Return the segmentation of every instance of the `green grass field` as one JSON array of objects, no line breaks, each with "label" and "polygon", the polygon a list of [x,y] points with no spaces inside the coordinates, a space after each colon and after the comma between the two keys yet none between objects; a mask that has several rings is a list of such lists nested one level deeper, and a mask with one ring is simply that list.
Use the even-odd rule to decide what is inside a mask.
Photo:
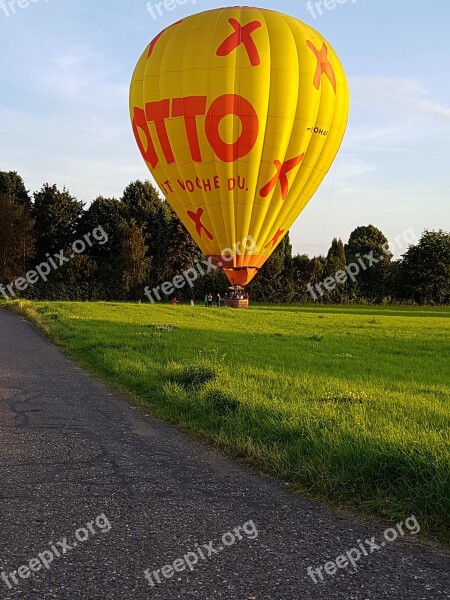
[{"label": "green grass field", "polygon": [[195,434],[215,447],[256,467],[290,482],[295,489],[339,506],[400,520],[414,513],[427,533],[447,542],[450,536],[450,429],[449,308],[256,306],[247,311],[183,306],[104,303],[35,302],[21,304],[45,326],[51,338],[64,347],[79,364],[116,387],[130,392],[133,398],[155,415]]}]

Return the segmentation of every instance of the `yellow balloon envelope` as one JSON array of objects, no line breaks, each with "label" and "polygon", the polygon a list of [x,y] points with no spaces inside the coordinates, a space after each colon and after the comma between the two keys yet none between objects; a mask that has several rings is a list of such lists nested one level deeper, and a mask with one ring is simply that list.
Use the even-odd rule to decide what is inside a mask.
[{"label": "yellow balloon envelope", "polygon": [[333,162],[344,135],[348,116],[349,97],[347,81],[340,61],[328,42],[315,30],[295,18],[270,10],[247,7],[230,7],[200,13],[174,23],[153,39],[140,58],[133,75],[130,92],[130,113],[135,138],[148,167],[167,200],[204,253],[214,264],[223,267],[232,285],[246,285],[267,260],[313,195]]}]

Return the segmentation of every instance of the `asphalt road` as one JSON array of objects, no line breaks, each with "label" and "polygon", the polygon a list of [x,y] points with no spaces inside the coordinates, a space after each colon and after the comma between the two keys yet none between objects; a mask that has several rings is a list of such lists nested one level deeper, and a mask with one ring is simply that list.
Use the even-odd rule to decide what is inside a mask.
[{"label": "asphalt road", "polygon": [[[200,446],[172,428],[140,413],[119,394],[89,377],[23,320],[0,310],[0,598],[90,600],[138,599],[259,600],[341,599],[346,600],[421,600],[450,598],[449,556],[443,548],[425,546],[403,526],[406,534],[389,543],[383,538],[387,523],[358,521],[313,501],[292,495],[283,484],[252,472]],[[340,564],[344,565],[348,551],[356,566],[330,566],[326,574],[323,565],[343,554]],[[316,585],[306,571],[309,566],[323,569],[315,575]],[[151,575],[151,583],[143,576],[146,568]]]}]

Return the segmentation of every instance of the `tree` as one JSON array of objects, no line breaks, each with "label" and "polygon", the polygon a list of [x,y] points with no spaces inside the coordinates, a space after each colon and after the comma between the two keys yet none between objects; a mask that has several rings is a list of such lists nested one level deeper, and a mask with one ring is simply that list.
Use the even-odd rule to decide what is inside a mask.
[{"label": "tree", "polygon": [[441,230],[435,231],[425,230],[422,235],[417,245],[411,245],[403,256],[403,259],[399,266],[396,284],[397,291],[396,296],[402,299],[411,299],[420,304],[450,304],[450,233]]},{"label": "tree", "polygon": [[0,171],[0,195],[4,195],[14,204],[27,206],[29,209],[31,206],[31,201],[28,193],[26,189],[22,178],[19,176],[17,172],[4,172]]},{"label": "tree", "polygon": [[26,291],[26,296],[33,299],[86,301],[91,300],[96,300],[102,297],[97,274],[97,264],[93,259],[85,255],[76,256],[58,270],[51,273],[47,281],[40,280]]},{"label": "tree", "polygon": [[167,224],[167,232],[165,268],[163,275],[163,279],[170,278],[188,268],[191,267],[195,259],[202,259],[202,253],[197,245],[174,211],[170,210],[170,218]]},{"label": "tree", "polygon": [[64,188],[61,192],[55,185],[44,184],[41,190],[34,194],[33,216],[35,221],[36,253],[38,262],[45,260],[47,252],[51,255],[59,251],[67,249],[76,239],[79,223],[83,210],[83,205]]},{"label": "tree", "polygon": [[[59,190],[56,185],[44,184],[31,201],[22,178],[15,172],[0,172],[0,282],[9,283],[41,262],[47,262],[52,255],[62,251],[71,261],[51,272],[46,281],[41,280],[23,292],[27,297],[55,299],[115,299],[140,298],[146,285],[153,288],[195,266],[195,261],[203,259],[201,252],[176,214],[149,181],[134,181],[127,186],[121,199],[97,197],[85,211],[82,204],[65,189]],[[340,239],[334,238],[326,256],[309,257],[304,254],[293,257],[289,235],[286,235],[248,288],[252,299],[267,302],[313,302],[381,301],[388,296],[395,300],[432,304],[450,304],[450,233],[443,231],[425,231],[417,244],[409,247],[402,260],[392,261],[386,238],[381,231],[372,225],[356,227],[345,246]],[[181,298],[228,291],[229,284],[222,269],[212,269],[209,273],[198,277],[193,288],[186,286],[176,292]],[[108,234],[107,243],[87,245],[82,255],[73,256],[72,244],[100,227]],[[324,282],[346,268],[354,271],[354,280],[327,290]]]},{"label": "tree", "polygon": [[292,260],[292,276],[295,292],[295,301],[300,302],[310,302],[312,298],[310,294],[308,294],[307,289],[308,284],[311,282],[312,276],[312,266],[311,261],[308,255],[304,254],[300,255],[295,255]]},{"label": "tree", "polygon": [[33,221],[30,215],[30,210],[26,203],[22,202],[16,203],[13,197],[4,194],[0,194],[0,281],[8,283],[19,276],[23,276],[26,272],[29,259],[32,255],[34,246],[33,241]]},{"label": "tree", "polygon": [[144,182],[138,180],[129,184],[122,195],[123,210],[123,216],[128,222],[135,221],[136,225],[142,228],[148,248],[148,255],[151,259],[151,271],[149,275],[149,280],[152,285],[156,285],[167,278],[167,259],[168,229],[172,216],[172,212],[166,202],[162,200],[157,191],[148,180]]},{"label": "tree", "polygon": [[292,276],[292,248],[288,233],[284,237],[271,256],[260,270],[259,274],[250,284],[248,290],[252,299],[264,302],[291,302],[295,295],[295,288]]},{"label": "tree", "polygon": [[100,245],[95,243],[87,249],[85,255],[95,262],[95,279],[91,278],[90,285],[91,292],[98,299],[123,299],[123,294],[118,290],[123,290],[122,277],[122,262],[121,258],[122,250],[122,234],[121,225],[123,218],[124,208],[122,202],[117,199],[98,196],[91,204],[81,217],[77,236],[82,239],[84,235],[92,232],[99,227],[103,228],[108,237],[106,243]]},{"label": "tree", "polygon": [[163,202],[157,191],[149,181],[143,181],[137,180],[130,183],[124,190],[121,200],[124,206],[125,218],[130,220],[134,219],[137,225],[143,227],[147,227],[153,223],[155,219],[158,219],[163,211],[162,206]]},{"label": "tree", "polygon": [[[341,239],[333,238],[331,246],[327,254],[325,270],[326,272],[326,276],[335,278],[336,273],[339,271],[344,271],[346,266],[346,258],[344,246]],[[336,283],[336,285],[333,290],[328,291],[325,299],[330,302],[337,303],[345,301],[346,297],[346,291],[345,284]]]},{"label": "tree", "polygon": [[112,258],[116,258],[120,255],[121,247],[121,224],[124,212],[123,205],[120,200],[113,198],[106,198],[99,195],[90,205],[87,210],[83,213],[79,223],[78,234],[79,239],[101,226],[108,236],[108,240],[103,245],[95,244],[89,249],[89,255],[97,259],[110,262]]},{"label": "tree", "polygon": [[140,227],[133,218],[129,224],[123,219],[121,223],[122,243],[122,280],[124,287],[127,292],[131,292],[132,298],[141,298],[143,285],[146,281],[150,267],[151,262],[147,255],[148,246],[145,243],[145,235],[142,227]]},{"label": "tree", "polygon": [[346,260],[348,265],[355,263],[359,271],[354,277],[354,281],[348,281],[347,286],[353,299],[361,299],[372,301],[381,301],[386,293],[390,262],[392,256],[388,251],[388,240],[381,231],[372,225],[357,227],[350,235],[349,240],[345,247]]},{"label": "tree", "polygon": [[316,256],[311,259],[311,278],[310,282],[313,289],[313,293],[316,295],[311,297],[315,302],[318,301],[322,302],[326,301],[327,297],[327,292],[326,288],[322,285],[327,276],[326,267],[326,261],[325,257],[321,256]]}]

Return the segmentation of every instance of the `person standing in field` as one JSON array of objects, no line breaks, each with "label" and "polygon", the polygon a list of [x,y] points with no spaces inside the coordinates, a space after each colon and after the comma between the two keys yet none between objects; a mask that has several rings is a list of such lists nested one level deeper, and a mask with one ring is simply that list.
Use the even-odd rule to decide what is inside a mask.
[{"label": "person standing in field", "polygon": [[208,307],[212,307],[212,304],[213,298],[211,293],[209,293],[207,297],[207,303]]},{"label": "person standing in field", "polygon": [[191,298],[190,301],[190,306],[193,307],[195,306],[194,298]]},{"label": "person standing in field", "polygon": [[221,308],[222,303],[222,299],[220,293],[217,293],[216,300],[216,302],[217,308]]}]

